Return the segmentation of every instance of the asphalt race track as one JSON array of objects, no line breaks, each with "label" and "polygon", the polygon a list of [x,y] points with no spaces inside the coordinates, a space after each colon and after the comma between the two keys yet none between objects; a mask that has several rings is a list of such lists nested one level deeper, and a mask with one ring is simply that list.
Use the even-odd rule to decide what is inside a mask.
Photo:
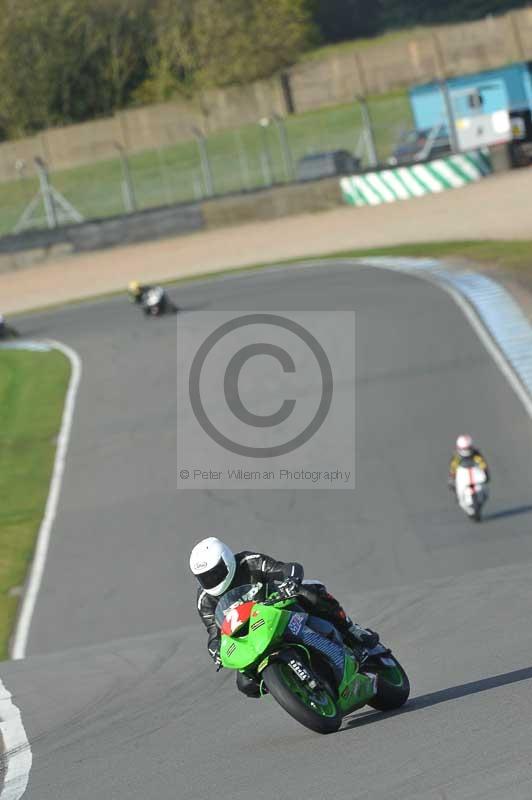
[{"label": "asphalt race track", "polygon": [[[447,294],[423,280],[378,269],[328,266],[317,269],[284,269],[191,284],[173,294],[191,320],[198,309],[247,311],[356,309],[357,315],[357,487],[355,491],[185,492],[175,491],[176,348],[175,319],[146,320],[122,298],[20,318],[18,326],[28,336],[55,338],[78,350],[84,369],[59,510],[37,608],[30,631],[28,660],[2,665],[2,680],[14,695],[32,745],[34,760],[27,797],[33,800],[145,799],[196,800],[290,797],[296,800],[340,797],[373,800],[481,800],[532,797],[530,722],[532,715],[532,434],[529,417],[463,315]],[[283,559],[303,560],[308,576],[321,577],[361,622],[375,627],[405,665],[413,686],[411,703],[392,715],[363,712],[347,720],[340,734],[323,738],[295,724],[270,698],[249,701],[235,692],[233,675],[213,671],[195,608],[195,588],[187,567],[191,544],[208,534],[219,534],[236,548],[258,548]],[[455,506],[446,487],[447,462],[455,435],[463,430],[472,431],[492,464],[493,486],[484,524],[472,525]]]}]

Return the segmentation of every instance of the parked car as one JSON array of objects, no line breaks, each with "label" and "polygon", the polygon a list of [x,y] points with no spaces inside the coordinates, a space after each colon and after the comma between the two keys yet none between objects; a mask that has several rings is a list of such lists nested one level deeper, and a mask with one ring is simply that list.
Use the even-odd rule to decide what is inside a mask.
[{"label": "parked car", "polygon": [[346,150],[337,150],[328,152],[320,152],[308,155],[298,161],[296,177],[298,181],[307,181],[339,175],[349,175],[360,171],[360,160]]},{"label": "parked car", "polygon": [[396,165],[407,164],[422,160],[441,157],[450,154],[452,151],[448,132],[443,126],[438,132],[433,129],[409,130],[402,135],[391,156],[388,160],[389,165]]}]

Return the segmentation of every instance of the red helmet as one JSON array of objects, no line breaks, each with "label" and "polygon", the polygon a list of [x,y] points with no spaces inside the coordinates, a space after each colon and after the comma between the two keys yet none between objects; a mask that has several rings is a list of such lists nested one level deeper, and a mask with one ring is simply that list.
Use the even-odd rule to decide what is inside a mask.
[{"label": "red helmet", "polygon": [[473,438],[469,435],[459,435],[456,441],[456,450],[458,454],[462,457],[470,457],[473,453]]}]

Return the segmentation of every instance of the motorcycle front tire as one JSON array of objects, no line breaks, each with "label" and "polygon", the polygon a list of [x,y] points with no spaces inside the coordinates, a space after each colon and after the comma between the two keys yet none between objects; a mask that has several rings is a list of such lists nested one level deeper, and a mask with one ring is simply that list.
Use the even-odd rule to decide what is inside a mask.
[{"label": "motorcycle front tire", "polygon": [[375,697],[367,704],[377,710],[384,711],[388,711],[397,709],[404,705],[408,699],[410,692],[410,685],[408,677],[401,665],[395,658],[394,676],[394,680],[388,679],[386,670],[377,673],[377,692]]},{"label": "motorcycle front tire", "polygon": [[262,674],[263,681],[270,693],[283,709],[302,725],[320,734],[327,734],[336,732],[341,725],[342,717],[332,697],[328,695],[329,699],[334,706],[334,713],[329,716],[323,716],[308,705],[294,692],[290,689],[284,677],[284,670],[290,669],[285,663],[274,661],[265,668]]}]

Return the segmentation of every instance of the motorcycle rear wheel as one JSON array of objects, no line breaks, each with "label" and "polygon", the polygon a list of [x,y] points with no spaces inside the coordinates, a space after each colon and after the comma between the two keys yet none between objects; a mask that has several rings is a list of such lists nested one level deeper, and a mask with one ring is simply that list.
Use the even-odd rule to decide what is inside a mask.
[{"label": "motorcycle rear wheel", "polygon": [[336,705],[334,698],[324,689],[312,690],[300,681],[289,666],[285,662],[276,661],[269,664],[262,674],[263,681],[270,693],[283,709],[302,725],[320,734],[326,734],[336,732],[341,725],[342,717]]}]

